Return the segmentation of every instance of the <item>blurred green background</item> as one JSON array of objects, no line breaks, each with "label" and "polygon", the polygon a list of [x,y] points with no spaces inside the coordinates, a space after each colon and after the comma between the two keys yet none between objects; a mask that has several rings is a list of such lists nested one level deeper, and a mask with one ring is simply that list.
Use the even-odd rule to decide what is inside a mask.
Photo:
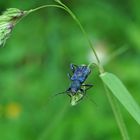
[{"label": "blurred green background", "polygon": [[[0,49],[0,139],[3,140],[84,140],[122,140],[121,136],[111,109],[107,99],[100,79],[99,79],[97,70],[94,68],[86,83],[93,83],[94,87],[88,91],[89,98],[90,98],[96,102],[97,106],[85,98],[81,103],[74,107],[70,106],[69,99],[66,95],[53,98],[51,98],[53,94],[63,91],[68,88],[70,82],[66,73],[70,71],[69,65],[70,63],[81,64],[87,64],[95,60],[86,40],[83,36],[79,28],[68,14],[60,9],[52,8],[43,9],[31,14],[22,20],[14,29],[10,38],[7,42],[5,47]],[[139,72],[140,66],[140,6],[140,1],[132,0],[77,0],[66,0],[62,1],[71,8],[76,14],[85,28],[96,49],[99,56],[107,71],[113,72],[120,77],[136,100],[140,105],[140,85],[140,76]],[[1,12],[8,8],[18,8],[22,10],[28,10],[42,5],[56,3],[52,0],[39,0],[41,1],[34,0],[22,1],[0,0],[0,12]],[[140,127],[131,117],[121,105],[120,106],[130,136],[132,140],[140,140]],[[122,53],[114,57],[118,50]],[[127,51],[120,51],[127,47]]]}]

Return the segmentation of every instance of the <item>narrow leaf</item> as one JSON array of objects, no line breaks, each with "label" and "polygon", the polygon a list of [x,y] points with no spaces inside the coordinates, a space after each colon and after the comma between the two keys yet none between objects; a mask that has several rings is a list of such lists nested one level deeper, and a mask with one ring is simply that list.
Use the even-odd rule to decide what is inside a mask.
[{"label": "narrow leaf", "polygon": [[110,90],[113,94],[120,102],[126,109],[136,121],[140,124],[140,108],[134,99],[124,85],[118,77],[113,74],[106,72],[102,74],[101,73],[100,77],[105,84]]}]

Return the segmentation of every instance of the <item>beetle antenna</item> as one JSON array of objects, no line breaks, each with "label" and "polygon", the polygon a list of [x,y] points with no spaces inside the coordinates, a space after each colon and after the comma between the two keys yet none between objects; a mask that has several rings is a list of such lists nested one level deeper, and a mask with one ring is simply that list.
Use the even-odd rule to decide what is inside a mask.
[{"label": "beetle antenna", "polygon": [[65,94],[67,92],[65,91],[63,92],[62,92],[54,94],[54,96],[61,95],[61,94]]},{"label": "beetle antenna", "polygon": [[97,108],[98,106],[97,104],[93,99],[89,98],[89,95],[88,97],[86,93],[85,96],[92,104],[96,105]]},{"label": "beetle antenna", "polygon": [[52,95],[48,98],[47,102],[49,102],[55,97],[59,95],[64,94],[67,92],[65,91],[63,92],[57,93],[53,95]]}]

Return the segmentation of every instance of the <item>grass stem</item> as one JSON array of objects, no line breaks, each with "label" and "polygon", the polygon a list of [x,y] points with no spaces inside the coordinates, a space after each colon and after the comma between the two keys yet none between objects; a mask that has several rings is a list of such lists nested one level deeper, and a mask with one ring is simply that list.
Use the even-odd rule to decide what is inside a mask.
[{"label": "grass stem", "polygon": [[98,64],[99,67],[100,65],[100,61],[94,48],[93,47],[92,43],[87,34],[79,20],[73,12],[64,4],[60,1],[58,0],[55,1],[57,2],[62,6],[65,8],[65,9],[71,16],[75,21],[81,30],[83,34],[87,40],[89,44],[89,45],[93,52]]},{"label": "grass stem", "polygon": [[117,123],[122,136],[123,140],[130,140],[129,136],[128,135],[128,134],[124,121],[121,113],[120,110],[119,106],[115,98],[111,95],[109,90],[106,86],[105,84],[104,86],[106,93],[108,99],[112,109]]},{"label": "grass stem", "polygon": [[34,9],[29,9],[31,10],[27,11],[27,14],[29,14],[44,8],[50,7],[54,7],[62,9],[64,9],[64,7],[59,5],[43,5]]}]

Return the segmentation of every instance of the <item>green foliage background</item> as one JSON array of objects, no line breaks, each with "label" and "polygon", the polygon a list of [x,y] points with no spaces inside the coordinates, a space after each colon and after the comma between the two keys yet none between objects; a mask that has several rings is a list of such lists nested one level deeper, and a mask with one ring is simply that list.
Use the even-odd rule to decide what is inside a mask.
[{"label": "green foliage background", "polygon": [[[68,96],[61,96],[54,98],[49,98],[54,94],[65,90],[69,85],[69,81],[66,74],[70,71],[69,66],[70,63],[81,64],[88,64],[91,51],[86,41],[77,26],[68,14],[59,9],[53,8],[49,8],[47,9],[43,9],[26,17],[18,24],[16,26],[12,33],[11,37],[7,42],[5,47],[0,49],[0,139],[5,140],[61,140],[65,139],[72,140],[120,140],[121,137],[111,109],[106,98],[102,83],[97,74],[97,69],[93,70],[87,82],[95,84],[93,88],[88,92],[89,98],[93,99],[97,105],[92,104],[89,100],[85,99],[75,107],[70,107]],[[124,53],[114,58],[105,65],[105,69],[116,74],[122,79],[134,98],[140,103],[139,87],[140,77],[139,71],[140,67],[140,21],[139,12],[140,14],[139,2],[135,0],[124,1],[116,0],[100,0],[96,1],[90,0],[68,0],[63,2],[71,8],[76,13],[87,32],[97,50],[104,56],[104,60],[107,60],[117,50],[127,46],[128,50]],[[35,8],[41,5],[55,3],[51,0],[45,1],[46,0],[34,1],[30,0],[26,1],[20,1],[0,0],[0,12],[1,12],[8,8],[18,8],[22,10],[28,10],[32,8]],[[139,140],[140,135],[139,131],[140,127],[122,107],[121,111],[122,111],[129,134],[132,140]]]}]

